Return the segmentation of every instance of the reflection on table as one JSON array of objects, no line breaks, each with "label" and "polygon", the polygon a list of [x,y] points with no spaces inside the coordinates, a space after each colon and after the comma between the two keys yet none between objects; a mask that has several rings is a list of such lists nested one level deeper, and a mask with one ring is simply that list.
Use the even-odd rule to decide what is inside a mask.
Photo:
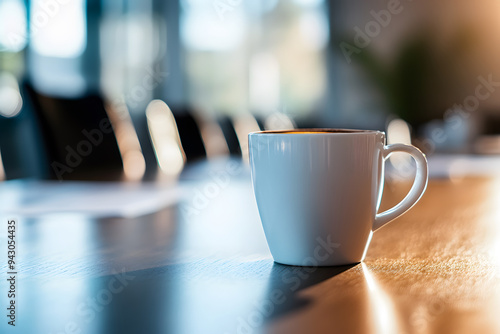
[{"label": "reflection on table", "polygon": [[[191,175],[188,170],[180,183],[188,192],[175,204],[154,213],[130,218],[119,217],[93,218],[80,214],[48,214],[37,217],[17,217],[19,242],[18,321],[16,329],[19,333],[332,333],[494,333],[500,331],[500,321],[497,316],[500,305],[500,209],[500,181],[494,178],[435,179],[430,182],[428,192],[412,211],[375,234],[365,262],[351,266],[323,268],[282,266],[272,261],[259,220],[247,169],[243,167],[225,183],[214,182],[214,172],[226,170],[226,163],[214,166],[202,165]],[[403,182],[388,182],[382,208],[389,207],[401,199],[411,184]],[[3,333],[11,330],[4,321],[0,326]],[[0,289],[6,291],[6,280],[1,280]],[[6,235],[2,229],[0,236],[5,241]]]}]

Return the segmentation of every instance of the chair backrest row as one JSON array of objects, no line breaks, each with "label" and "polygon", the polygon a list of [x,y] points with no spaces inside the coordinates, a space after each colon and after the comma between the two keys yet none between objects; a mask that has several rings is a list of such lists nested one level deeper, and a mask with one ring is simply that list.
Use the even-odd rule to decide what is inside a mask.
[{"label": "chair backrest row", "polygon": [[[150,112],[147,120],[150,140],[139,142],[124,102],[118,106],[108,104],[100,94],[90,94],[77,98],[66,98],[47,96],[38,92],[29,83],[24,83],[21,88],[25,109],[21,113],[30,113],[30,127],[37,153],[39,157],[30,163],[18,158],[24,154],[30,154],[28,147],[34,146],[26,141],[20,143],[4,138],[9,131],[0,132],[0,149],[4,161],[6,178],[35,177],[64,180],[123,180],[128,175],[133,179],[140,179],[144,173],[145,165],[141,146],[152,144],[158,163],[161,167],[160,159],[169,160],[170,146],[161,145],[164,136],[162,126],[169,126],[162,123],[171,120],[176,133],[172,137],[171,143],[178,138],[179,148],[173,156],[182,155],[183,163],[223,155],[240,156],[245,153],[247,132],[262,129],[255,120],[252,122],[227,116],[216,119],[206,119],[201,112],[188,107],[175,107],[171,109],[165,104],[159,104],[158,100],[152,101],[148,108],[155,106],[165,111],[165,117],[161,116],[161,111]],[[19,165],[26,164],[43,165],[37,174]],[[28,122],[26,117],[16,122]],[[16,121],[9,120],[11,125]],[[156,132],[157,138],[152,138]],[[161,122],[155,127],[156,122]],[[245,126],[241,127],[242,121]]]}]

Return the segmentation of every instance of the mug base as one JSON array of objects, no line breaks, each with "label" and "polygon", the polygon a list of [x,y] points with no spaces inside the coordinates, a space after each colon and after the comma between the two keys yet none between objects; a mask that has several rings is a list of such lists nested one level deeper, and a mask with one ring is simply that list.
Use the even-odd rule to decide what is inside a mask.
[{"label": "mug base", "polygon": [[277,264],[289,266],[300,267],[308,268],[325,267],[349,266],[353,266],[361,263],[363,261],[343,262],[339,262],[333,261],[331,262],[327,261],[313,265],[306,265],[298,263],[285,261],[281,261],[274,259],[274,262]]}]

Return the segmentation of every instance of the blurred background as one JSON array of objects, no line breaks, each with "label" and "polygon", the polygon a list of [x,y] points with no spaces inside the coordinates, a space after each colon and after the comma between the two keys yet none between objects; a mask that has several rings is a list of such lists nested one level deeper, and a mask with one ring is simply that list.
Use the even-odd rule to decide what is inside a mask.
[{"label": "blurred background", "polygon": [[0,0],[0,178],[4,180],[22,178],[73,180],[175,180],[189,162],[230,156],[247,159],[247,133],[255,130],[323,127],[387,130],[389,142],[414,143],[431,157],[447,155],[494,156],[500,152],[500,2],[491,0],[390,1],[299,0]]}]

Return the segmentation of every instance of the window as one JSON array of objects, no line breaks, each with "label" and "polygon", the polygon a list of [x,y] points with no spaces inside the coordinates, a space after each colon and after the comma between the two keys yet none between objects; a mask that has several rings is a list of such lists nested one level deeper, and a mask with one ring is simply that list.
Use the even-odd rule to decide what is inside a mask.
[{"label": "window", "polygon": [[329,37],[325,4],[323,0],[263,0],[241,1],[217,0],[212,1],[194,0],[182,0],[181,36],[186,55],[186,63],[188,95],[189,102],[205,109],[213,110],[218,113],[235,114],[244,113],[249,110],[255,113],[265,115],[278,111],[285,112],[295,115],[303,115],[313,111],[325,92],[327,76],[324,55]]}]

